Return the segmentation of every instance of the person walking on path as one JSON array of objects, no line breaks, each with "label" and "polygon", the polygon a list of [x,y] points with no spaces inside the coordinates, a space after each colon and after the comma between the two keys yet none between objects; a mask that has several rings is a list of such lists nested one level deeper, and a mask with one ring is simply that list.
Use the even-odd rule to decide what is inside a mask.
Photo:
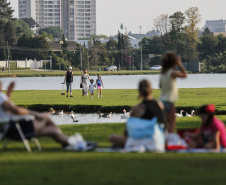
[{"label": "person walking on path", "polygon": [[88,84],[88,78],[90,82],[90,80],[91,80],[87,72],[87,69],[85,69],[83,74],[81,76],[81,82],[83,90],[82,91],[82,96],[85,96],[83,95],[88,96],[89,85]]},{"label": "person walking on path", "polygon": [[98,78],[97,78],[95,86],[97,86],[98,94],[97,93],[97,98],[99,98],[99,94],[101,98],[102,96],[102,85],[104,87],[102,79],[100,74],[97,75]]},{"label": "person walking on path", "polygon": [[65,78],[63,83],[64,85],[66,80],[67,94],[67,98],[68,96],[69,88],[70,90],[70,97],[74,97],[72,95],[72,89],[73,77],[73,73],[72,68],[73,67],[69,66],[69,70],[65,73]]},{"label": "person walking on path", "polygon": [[[181,62],[181,58],[178,56],[173,52],[168,52],[163,56],[162,61],[162,70],[160,76],[160,85],[161,91],[160,100],[163,102],[165,110],[166,122],[166,126],[169,133],[173,133],[175,128],[176,123],[175,116],[175,109],[174,104],[178,99],[178,91],[177,87],[176,78],[185,78],[187,77],[187,73]],[[176,66],[177,67],[178,67],[180,71],[175,71]]]}]

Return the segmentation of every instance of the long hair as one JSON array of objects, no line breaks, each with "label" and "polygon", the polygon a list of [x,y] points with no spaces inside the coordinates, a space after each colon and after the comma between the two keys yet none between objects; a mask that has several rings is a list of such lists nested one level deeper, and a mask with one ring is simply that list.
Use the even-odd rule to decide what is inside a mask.
[{"label": "long hair", "polygon": [[208,115],[208,118],[206,124],[208,124],[212,121],[215,114],[215,106],[212,104],[208,105],[205,105],[199,108],[198,112],[199,116],[200,114],[204,114]]},{"label": "long hair", "polygon": [[140,80],[139,86],[139,90],[138,88],[139,94],[139,98],[145,98],[149,96],[152,92],[152,90],[151,83],[147,80],[142,80],[141,82]]},{"label": "long hair", "polygon": [[167,72],[170,68],[173,68],[176,64],[178,57],[175,52],[171,51],[169,51],[165,53],[161,60],[162,68],[161,74],[162,72],[163,74]]}]

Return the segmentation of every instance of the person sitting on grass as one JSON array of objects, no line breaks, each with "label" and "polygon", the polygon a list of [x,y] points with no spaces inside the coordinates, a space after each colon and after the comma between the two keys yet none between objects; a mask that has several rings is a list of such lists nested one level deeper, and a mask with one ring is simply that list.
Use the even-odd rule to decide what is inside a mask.
[{"label": "person sitting on grass", "polygon": [[98,94],[97,98],[99,98],[99,94],[101,98],[102,96],[102,85],[104,87],[102,79],[100,74],[98,74],[97,77],[98,77],[96,81],[95,88],[97,85]]},{"label": "person sitting on grass", "polygon": [[[163,111],[164,107],[161,101],[158,101],[158,102],[153,99],[152,92],[151,83],[147,80],[141,80],[139,84],[139,98],[143,99],[141,100],[143,101],[139,104],[133,107],[131,113],[131,117],[133,117],[151,120],[155,117],[157,117],[157,122],[160,123],[165,123],[164,118]],[[123,136],[114,134],[110,136],[109,141],[114,145],[111,147],[116,148],[124,148],[125,145],[127,140],[128,134],[126,129]]]},{"label": "person sitting on grass", "polygon": [[[28,110],[28,109],[16,106],[10,99],[12,99],[10,97],[16,83],[12,82],[9,86],[7,91],[7,95],[5,95],[2,91],[2,85],[0,80],[0,119],[9,119],[9,121],[12,116],[21,115],[33,115],[35,120],[31,121],[26,121],[26,120],[19,122],[22,130],[26,138],[29,139],[33,137],[47,136],[51,137],[57,142],[61,144],[64,149],[69,150],[78,150],[78,144],[75,140],[76,135],[72,136],[69,137],[63,134],[62,132],[55,124],[50,118],[48,114],[44,114],[38,113]],[[15,139],[19,139],[20,137],[18,131],[16,130],[15,123],[11,122],[7,127],[1,128],[0,131],[0,135],[4,137],[5,136],[8,138]]]},{"label": "person sitting on grass", "polygon": [[222,148],[226,148],[226,129],[224,123],[217,118],[215,116],[215,106],[212,104],[208,105],[206,105],[201,107],[198,112],[199,116],[201,117],[202,123],[201,127],[200,128],[199,133],[194,134],[190,133],[187,133],[186,136],[190,137],[189,146],[189,148],[199,148],[214,149],[219,150]]}]

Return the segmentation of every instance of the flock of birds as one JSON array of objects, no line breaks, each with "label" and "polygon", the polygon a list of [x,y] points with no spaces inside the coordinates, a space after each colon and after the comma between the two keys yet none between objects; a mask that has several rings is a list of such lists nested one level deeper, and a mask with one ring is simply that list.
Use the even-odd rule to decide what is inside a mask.
[{"label": "flock of birds", "polygon": [[[63,110],[57,111],[52,108],[49,109],[49,114],[53,115],[52,116],[56,115],[60,115],[63,116],[65,114],[69,114],[69,117],[72,118],[73,122],[78,122],[78,120],[74,119],[77,117],[75,116],[73,111],[69,112],[64,112]],[[175,113],[175,117],[194,117],[195,115],[195,111],[193,110],[192,109],[191,114],[189,114],[183,110],[181,110],[180,113]],[[123,119],[129,119],[131,114],[131,110],[130,112],[127,112],[124,108],[123,110],[123,114],[119,114],[122,120]],[[113,113],[112,112],[108,113],[101,114],[101,112],[100,111],[96,112],[99,114],[99,118],[111,118]]]}]

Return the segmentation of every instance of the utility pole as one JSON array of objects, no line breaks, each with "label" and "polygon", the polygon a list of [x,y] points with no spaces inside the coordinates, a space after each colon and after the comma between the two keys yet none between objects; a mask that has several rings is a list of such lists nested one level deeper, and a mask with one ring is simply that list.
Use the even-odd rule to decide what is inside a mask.
[{"label": "utility pole", "polygon": [[88,71],[89,69],[89,55],[87,55],[88,61]]},{"label": "utility pole", "polygon": [[81,47],[81,43],[80,46],[80,60],[81,70],[82,72],[82,56]]},{"label": "utility pole", "polygon": [[51,70],[52,72],[52,56],[50,54],[49,58],[50,56],[50,60]]},{"label": "utility pole", "polygon": [[140,70],[142,70],[142,42],[140,46],[141,48],[141,61]]},{"label": "utility pole", "polygon": [[142,26],[139,26],[140,30],[140,34],[142,34],[141,30],[142,28]]},{"label": "utility pole", "polygon": [[9,49],[8,42],[7,40],[7,45],[8,57],[8,74],[10,72],[9,59]]}]

